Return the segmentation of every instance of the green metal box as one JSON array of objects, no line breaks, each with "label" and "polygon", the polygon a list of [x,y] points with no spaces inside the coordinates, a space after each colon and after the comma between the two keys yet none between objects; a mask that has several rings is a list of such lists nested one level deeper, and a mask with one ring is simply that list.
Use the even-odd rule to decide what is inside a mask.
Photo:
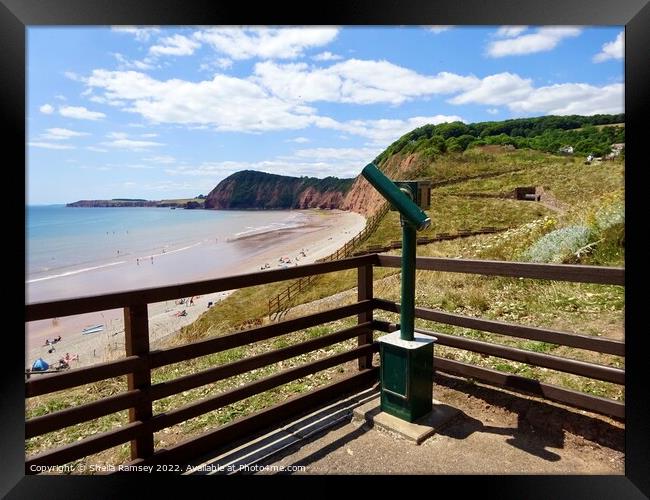
[{"label": "green metal box", "polygon": [[433,369],[433,346],[436,338],[415,333],[412,341],[402,340],[398,331],[379,338],[380,346],[381,410],[387,413],[406,421],[413,422],[427,414],[432,410]]}]

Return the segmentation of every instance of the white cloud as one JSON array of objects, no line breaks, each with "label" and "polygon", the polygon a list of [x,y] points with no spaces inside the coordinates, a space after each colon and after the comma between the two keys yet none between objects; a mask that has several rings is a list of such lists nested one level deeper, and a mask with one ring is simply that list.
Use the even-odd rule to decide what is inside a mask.
[{"label": "white cloud", "polygon": [[338,122],[330,118],[322,117],[317,120],[317,126],[342,131],[351,134],[371,139],[373,145],[379,145],[386,147],[393,142],[406,133],[418,127],[428,124],[438,124],[447,122],[464,121],[460,116],[452,115],[437,115],[433,116],[420,116],[412,117],[406,120],[394,119],[364,120],[353,120],[345,122]]},{"label": "white cloud", "polygon": [[108,150],[103,148],[101,148],[94,146],[89,146],[85,149],[95,152],[99,152],[104,153],[108,152]]},{"label": "white cloud", "polygon": [[317,54],[311,58],[317,61],[330,61],[339,60],[343,59],[343,57],[339,55],[334,54],[328,51]]},{"label": "white cloud", "polygon": [[240,170],[255,169],[261,162],[256,163],[252,162],[238,161],[222,161],[220,162],[203,162],[196,166],[189,166],[183,165],[173,168],[166,169],[165,172],[171,175],[195,176],[201,176],[212,177],[222,179]]},{"label": "white cloud", "polygon": [[155,156],[144,158],[143,161],[152,162],[150,163],[167,164],[172,164],[176,162],[175,158],[171,156],[167,155],[158,155],[160,156]]},{"label": "white cloud", "polygon": [[117,100],[111,100],[104,97],[97,96],[90,93],[84,93],[84,97],[86,97],[89,101],[97,103],[102,104],[118,107],[125,106],[125,101]]},{"label": "white cloud", "polygon": [[[129,101],[125,111],[137,113],[155,123],[172,123],[193,126],[209,125],[220,131],[259,132],[270,130],[302,129],[311,126],[336,130],[368,138],[377,143],[387,144],[413,128],[426,123],[461,120],[458,116],[439,115],[430,117],[417,117],[406,120],[362,120],[339,122],[330,118],[317,115],[315,109],[290,100],[290,95],[274,96],[252,81],[216,74],[212,80],[193,82],[178,80],[161,81],[144,74],[132,71],[122,72],[117,71],[95,70],[86,81],[90,87],[103,89],[105,98]],[[450,91],[481,83],[477,78],[445,74],[432,77],[432,81],[399,67],[394,73],[405,71],[408,78],[401,84],[406,87],[419,84],[424,88],[407,89],[406,92],[437,91]],[[326,98],[344,101],[338,93],[334,92],[329,95],[313,94],[309,98]],[[399,84],[386,81],[387,91],[400,92]],[[126,139],[124,134],[110,136],[115,139]],[[307,92],[314,92],[314,87],[304,87]],[[359,80],[366,74],[360,72]],[[363,69],[370,71],[375,66]]]},{"label": "white cloud", "polygon": [[49,149],[63,150],[70,149],[75,149],[75,147],[67,144],[54,143],[40,142],[29,142],[28,145],[33,147]]},{"label": "white cloud", "polygon": [[83,170],[105,171],[109,171],[113,169],[107,166],[95,166],[81,165],[76,168]]},{"label": "white cloud", "polygon": [[[142,185],[139,187],[139,191],[149,191],[159,193],[167,193],[165,192],[177,193],[190,190],[194,192],[207,192],[214,188],[214,183],[210,180],[201,179],[200,183],[179,182],[165,181],[159,181]],[[173,194],[173,196],[178,196],[177,194]]]},{"label": "white cloud", "polygon": [[151,58],[145,58],[142,60],[131,60],[126,57],[120,53],[114,53],[112,54],[118,62],[118,69],[130,69],[147,70],[155,68],[155,59]]},{"label": "white cloud", "polygon": [[158,137],[158,134],[156,133],[143,133],[145,134],[141,134],[141,137],[151,138],[156,137]]},{"label": "white cloud", "polygon": [[115,32],[128,34],[132,35],[139,41],[144,42],[148,41],[151,36],[160,32],[160,28],[152,27],[140,28],[133,26],[112,26],[111,30]]},{"label": "white cloud", "polygon": [[367,160],[371,160],[381,152],[380,148],[375,147],[373,148],[309,148],[296,150],[292,157],[303,159],[308,159],[314,162],[331,161],[336,160],[358,162],[362,162]]},{"label": "white cloud", "polygon": [[382,102],[398,104],[417,97],[434,94],[452,93],[471,88],[477,84],[478,80],[475,76],[462,76],[446,72],[441,72],[434,76],[426,76],[386,61],[380,61],[351,59],[325,68],[313,68],[303,63],[282,65],[269,61],[256,64],[254,71],[258,82],[277,96],[287,100],[344,102],[359,104],[370,104]]},{"label": "white cloud", "polygon": [[127,139],[116,139],[109,142],[103,142],[102,145],[115,148],[128,150],[133,151],[146,151],[148,148],[161,146],[165,144],[151,141],[142,141]]},{"label": "white cloud", "polygon": [[293,28],[215,28],[199,31],[194,34],[195,39],[208,44],[215,50],[222,53],[235,60],[249,59],[255,57],[267,59],[277,58],[282,59],[293,59],[302,55],[305,49],[325,45],[335,39],[339,31],[339,28],[319,27]]},{"label": "white cloud", "polygon": [[620,83],[597,87],[592,85],[580,83],[565,83],[535,89],[526,99],[513,102],[508,105],[512,111],[529,113],[534,112],[557,115],[566,115],[575,114],[582,115],[605,114],[615,114],[624,112],[624,85]]},{"label": "white cloud", "polygon": [[168,169],[164,172],[174,176],[206,177],[213,183],[211,187],[233,173],[243,170],[252,170],[270,173],[280,173],[284,175],[298,177],[303,176],[320,177],[333,176],[341,178],[348,178],[356,176],[364,166],[376,156],[376,154],[361,159],[357,158],[349,158],[345,160],[335,159],[320,159],[308,162],[305,158],[293,157],[277,158],[255,162],[237,161],[205,162],[197,166],[182,166]]},{"label": "white cloud", "polygon": [[41,138],[51,140],[66,140],[75,137],[86,136],[91,134],[84,132],[79,132],[63,128],[49,128],[45,134],[41,134]]},{"label": "white cloud", "polygon": [[134,164],[127,164],[123,165],[119,165],[122,167],[132,169],[153,169],[154,167],[150,165]]},{"label": "white cloud", "polygon": [[133,151],[146,151],[150,148],[154,147],[163,146],[164,144],[158,142],[137,140],[129,139],[127,134],[123,132],[111,132],[105,135],[106,137],[113,140],[100,143],[104,146],[113,148],[122,149]]},{"label": "white cloud", "polygon": [[453,104],[478,104],[496,106],[506,105],[511,111],[521,113],[539,113],[561,115],[573,114],[590,115],[602,113],[607,114],[613,114],[622,113],[624,109],[624,84],[613,84],[600,87],[582,83],[567,83],[534,88],[530,79],[524,79],[515,74],[507,73],[501,73],[484,78],[477,87],[467,92],[460,94],[448,101]]},{"label": "white cloud", "polygon": [[162,45],[155,45],[149,48],[149,53],[158,56],[163,55],[184,56],[193,54],[195,50],[201,46],[199,43],[182,35],[176,34],[172,36],[163,38],[158,42]]},{"label": "white cloud", "polygon": [[64,95],[58,94],[54,96],[56,97],[54,98],[61,100],[66,101],[67,99]]},{"label": "white cloud", "polygon": [[48,104],[43,104],[39,109],[41,113],[46,114],[51,114],[53,113],[55,109],[52,105]]},{"label": "white cloud", "polygon": [[619,60],[623,59],[624,55],[624,32],[620,32],[614,41],[603,44],[601,52],[597,54],[593,57],[593,62],[598,63],[606,61],[610,59],[615,59]]},{"label": "white cloud", "polygon": [[503,26],[497,30],[495,36],[502,38],[510,38],[519,36],[522,33],[529,27],[527,26]]},{"label": "white cloud", "polygon": [[69,71],[65,71],[64,74],[65,77],[71,80],[76,81],[83,81],[82,77],[76,73],[74,72]]},{"label": "white cloud", "polygon": [[516,74],[506,73],[500,73],[483,78],[476,87],[449,100],[453,104],[460,104],[477,103],[489,105],[503,105],[527,97],[532,91],[531,79],[523,79]]},{"label": "white cloud", "polygon": [[97,120],[105,117],[106,115],[100,112],[91,111],[84,107],[67,106],[59,107],[59,112],[62,116],[76,119]]},{"label": "white cloud", "polygon": [[426,28],[430,31],[436,34],[438,34],[449,30],[454,27],[452,26],[454,25],[433,25]]},{"label": "white cloud", "polygon": [[303,143],[307,143],[311,140],[305,137],[297,137],[292,139],[287,139],[285,142]]},{"label": "white cloud", "polygon": [[214,63],[216,64],[218,68],[223,69],[228,69],[232,67],[233,63],[232,59],[226,58],[217,58]]},{"label": "white cloud", "polygon": [[193,82],[175,79],[164,81],[157,80],[145,74],[133,71],[121,72],[117,71],[95,70],[86,81],[90,87],[103,89],[107,99],[117,99],[129,101],[128,107],[123,110],[137,113],[155,123],[172,123],[192,125],[213,125],[217,130],[230,131],[256,131],[304,128],[312,122],[313,109],[296,103],[291,103],[269,95],[255,83],[224,75],[215,75],[212,80]]},{"label": "white cloud", "polygon": [[123,132],[108,132],[110,133],[106,134],[106,137],[112,139],[126,139],[128,136],[128,134]]},{"label": "white cloud", "polygon": [[499,113],[499,109],[495,108],[489,108],[485,111],[490,114],[495,115]]},{"label": "white cloud", "polygon": [[213,60],[200,64],[199,69],[201,71],[208,71],[213,72],[216,70],[223,70],[231,68],[233,65],[232,59],[227,58],[217,58]]},{"label": "white cloud", "polygon": [[559,42],[565,38],[578,36],[581,32],[581,29],[574,27],[544,27],[538,29],[535,33],[518,36],[512,38],[491,42],[488,47],[487,52],[488,56],[497,58],[512,55],[519,55],[528,54],[552,50],[557,46]]}]

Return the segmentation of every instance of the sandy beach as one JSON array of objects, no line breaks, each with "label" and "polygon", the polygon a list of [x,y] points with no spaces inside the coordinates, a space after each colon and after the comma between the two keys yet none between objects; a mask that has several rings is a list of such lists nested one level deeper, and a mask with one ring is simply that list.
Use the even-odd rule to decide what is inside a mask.
[{"label": "sandy beach", "polygon": [[[334,210],[311,210],[302,212],[307,216],[305,224],[300,227],[248,234],[229,240],[228,244],[246,256],[243,260],[216,275],[193,276],[185,281],[207,279],[311,263],[334,252],[361,231],[365,225],[365,219],[359,214]],[[111,310],[26,323],[26,368],[30,367],[34,360],[40,357],[53,366],[68,353],[74,360],[69,363],[72,368],[91,365],[124,356],[124,325],[122,308]],[[233,290],[194,297],[191,305],[189,296],[182,305],[173,300],[149,305],[150,343],[153,349],[162,340],[177,332],[182,327],[191,323],[207,310],[210,302],[214,304],[231,294]],[[213,248],[206,245],[200,245],[181,255],[183,260],[218,258]],[[179,255],[158,255],[154,266],[142,268],[148,272],[161,272],[165,266],[177,266],[182,264]],[[94,278],[104,283],[112,283],[110,273],[125,272],[114,269],[104,269],[95,273]],[[82,329],[101,324],[103,329],[94,333],[83,334]],[[60,336],[62,340],[50,346],[45,342]],[[187,312],[185,316],[178,315],[183,311]]]}]

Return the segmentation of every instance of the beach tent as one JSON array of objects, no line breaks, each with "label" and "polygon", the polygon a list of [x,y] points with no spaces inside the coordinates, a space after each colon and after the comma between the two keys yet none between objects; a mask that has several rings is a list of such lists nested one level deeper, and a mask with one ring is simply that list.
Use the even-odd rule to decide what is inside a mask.
[{"label": "beach tent", "polygon": [[35,371],[44,371],[48,369],[49,368],[49,364],[41,358],[40,357],[36,360],[35,360],[32,366],[32,370]]}]

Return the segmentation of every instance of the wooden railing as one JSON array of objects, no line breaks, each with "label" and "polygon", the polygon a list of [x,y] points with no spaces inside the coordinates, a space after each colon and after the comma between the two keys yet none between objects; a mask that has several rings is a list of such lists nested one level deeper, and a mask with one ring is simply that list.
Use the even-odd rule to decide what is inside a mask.
[{"label": "wooden railing", "polygon": [[[373,338],[373,331],[393,331],[400,326],[374,317],[374,310],[399,312],[399,304],[373,297],[373,266],[400,267],[400,257],[374,254],[365,256],[179,285],[30,305],[26,305],[26,321],[30,321],[123,307],[125,316],[126,357],[119,360],[28,379],[25,384],[26,399],[115,377],[126,375],[128,382],[126,392],[88,403],[28,419],[25,426],[26,439],[129,409],[129,422],[121,426],[26,458],[26,473],[33,473],[32,466],[64,464],[130,441],[132,464],[151,463],[181,463],[277,423],[294,414],[312,409],[326,401],[370,385],[378,380],[378,367],[372,365],[372,357],[379,349]],[[355,303],[302,317],[197,341],[176,347],[150,350],[147,304],[183,297],[252,286],[355,268],[358,273],[358,295]],[[213,429],[167,448],[155,449],[153,436],[155,432],[303,377],[356,359],[359,372],[340,380]],[[431,258],[417,258],[417,269],[499,276],[620,285],[624,285],[624,270],[619,268]],[[436,356],[433,369],[455,374],[618,418],[624,419],[624,403],[583,393],[519,376]],[[358,317],[356,325],[327,335],[159,383],[152,383],[151,371],[156,368],[272,338],[354,315]],[[620,356],[624,356],[624,342],[478,318],[425,308],[416,308],[416,317],[441,323]],[[439,344],[622,385],[625,370],[421,329],[423,333],[437,336]],[[346,351],[294,367],[167,412],[154,414],[152,403],[157,400],[357,337],[357,346]]]},{"label": "wooden railing", "polygon": [[[575,265],[562,265],[493,261],[437,258],[416,258],[416,268],[424,270],[478,274],[485,275],[613,285],[624,286],[624,269],[618,268]],[[624,418],[624,403],[587,394],[531,379],[436,356],[433,368],[514,390],[520,390],[551,400],[622,419]],[[416,307],[415,317],[430,321],[508,336],[566,346],[625,357],[625,343],[620,341],[472,317],[442,311]],[[434,336],[438,339],[437,344],[510,360],[621,385],[625,383],[624,369],[580,361],[486,342],[453,335],[416,329],[422,333]],[[401,260],[398,256],[378,255],[379,266],[400,268]],[[381,299],[374,299],[375,308],[391,312],[399,312],[399,304]],[[388,332],[399,329],[398,325],[376,320],[373,325],[377,330]]]},{"label": "wooden railing", "polygon": [[[251,431],[251,425],[267,426],[293,412],[307,409],[321,399],[369,385],[377,379],[377,368],[372,366],[371,357],[379,349],[372,339],[372,294],[368,291],[372,283],[372,266],[377,256],[368,256],[172,286],[45,303],[26,305],[26,321],[118,308],[124,308],[126,355],[124,359],[59,373],[32,377],[24,384],[27,398],[67,389],[123,375],[128,376],[126,392],[86,404],[28,419],[25,426],[26,439],[128,409],[129,424],[30,457],[25,461],[28,474],[36,466],[64,464],[130,441],[131,460],[154,462],[161,460],[171,463],[235,439]],[[232,333],[171,348],[150,351],[147,304],[190,296],[245,287],[354,268],[358,269],[360,288],[359,299],[356,303],[284,322]],[[153,436],[155,432],[297,379],[358,358],[359,373],[317,390],[252,415],[196,439],[192,439],[166,449],[155,450]],[[358,316],[357,325],[316,339],[211,368],[173,380],[152,384],[151,371],[156,368],[268,339],[354,315]],[[164,413],[154,414],[151,407],[154,401],[325,347],[354,337],[358,337],[358,347],[290,369]]]}]

